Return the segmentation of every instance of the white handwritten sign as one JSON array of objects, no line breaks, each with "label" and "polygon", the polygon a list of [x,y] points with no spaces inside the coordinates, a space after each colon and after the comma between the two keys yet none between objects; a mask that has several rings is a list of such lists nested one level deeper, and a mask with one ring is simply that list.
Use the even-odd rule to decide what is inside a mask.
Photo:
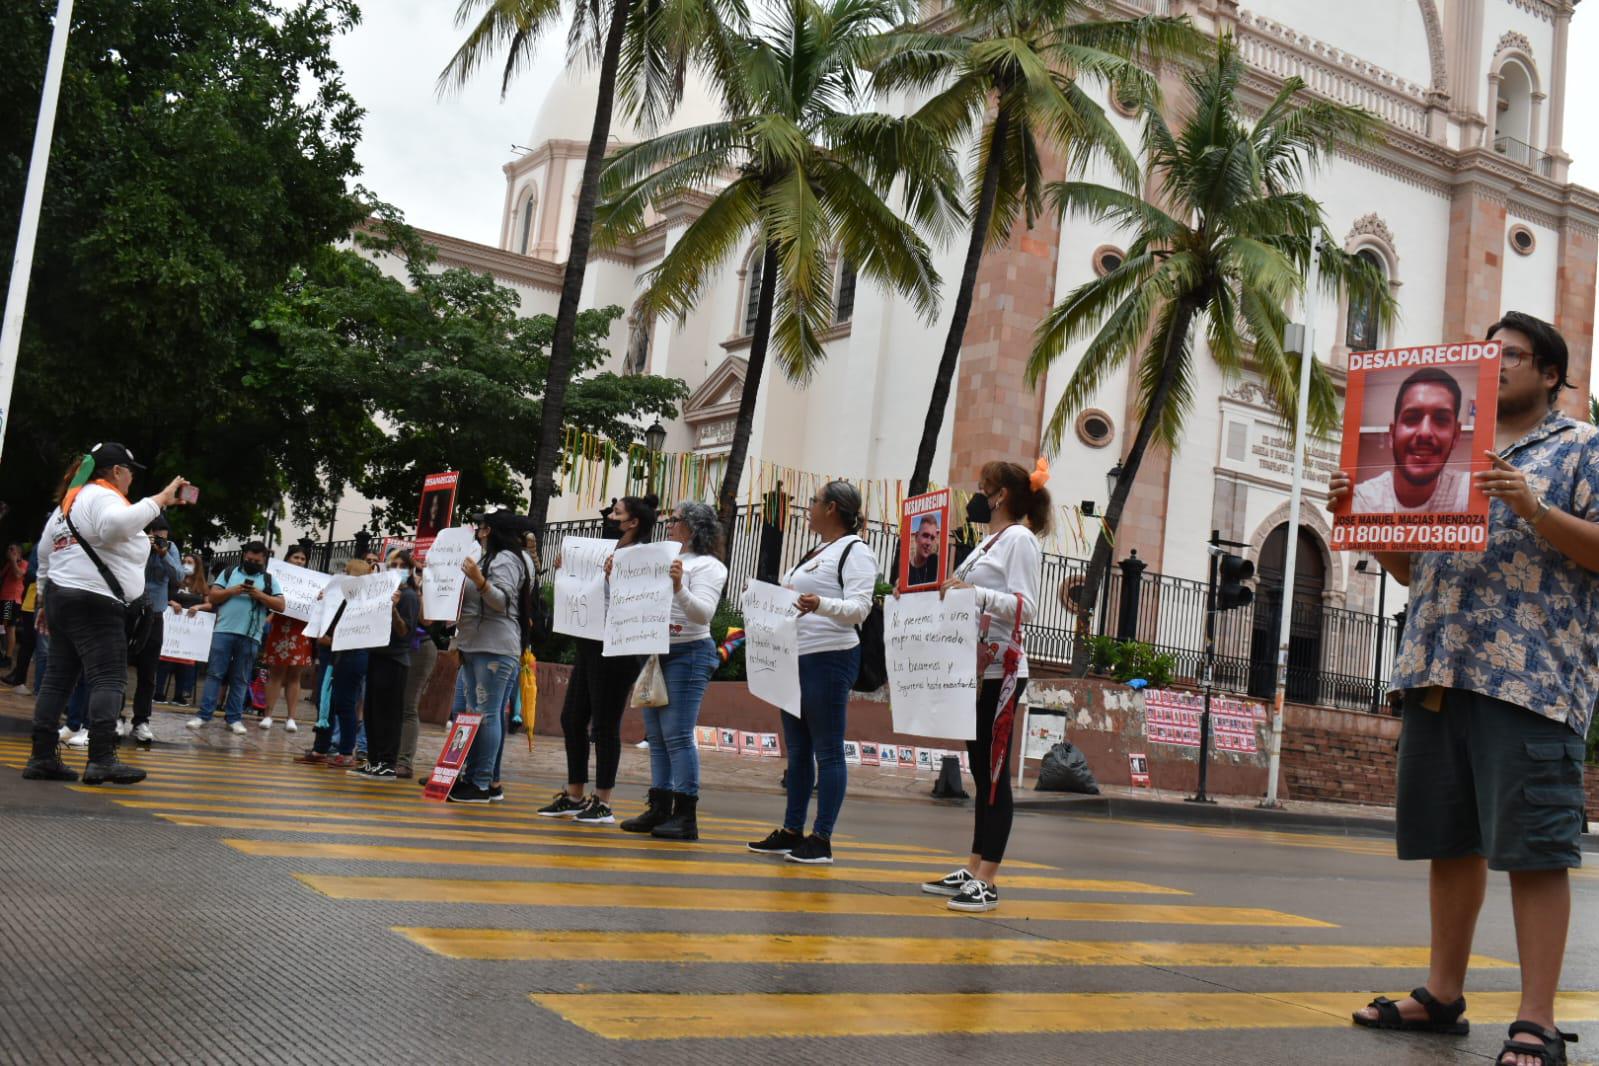
[{"label": "white handwritten sign", "polygon": [[169,607],[165,613],[163,624],[163,635],[160,657],[188,662],[204,662],[209,658],[211,642],[215,624],[215,614],[208,612],[197,612],[191,617],[185,612],[176,610]]},{"label": "white handwritten sign", "polygon": [[347,575],[339,579],[346,604],[345,610],[334,632],[332,650],[336,652],[347,650],[385,647],[393,637],[393,594],[405,576],[403,570],[382,570],[369,575],[357,577]]},{"label": "white handwritten sign", "polygon": [[669,629],[673,592],[669,571],[681,548],[676,541],[631,546],[617,550],[612,557],[611,595],[605,621],[603,656],[664,654],[670,651]]},{"label": "white handwritten sign", "polygon": [[616,542],[612,540],[566,536],[562,541],[560,552],[560,566],[556,572],[554,598],[554,618],[553,627],[556,632],[593,640],[603,640],[605,636],[605,577],[602,564],[616,549]]},{"label": "white handwritten sign", "polygon": [[334,578],[324,590],[311,619],[305,627],[304,634],[308,639],[314,640],[321,637],[332,623],[341,605],[345,602],[341,581]]},{"label": "white handwritten sign", "polygon": [[307,623],[311,622],[318,608],[318,597],[333,579],[328,575],[276,559],[271,559],[267,567],[281,588],[285,601],[284,615]]},{"label": "white handwritten sign", "polygon": [[796,717],[800,716],[800,695],[797,628],[799,592],[760,581],[751,581],[742,600],[746,635],[745,656],[748,685],[750,693]]},{"label": "white handwritten sign", "polygon": [[885,599],[885,644],[893,725],[897,733],[970,741],[976,737],[975,707],[978,689],[976,662],[980,617],[972,589],[955,589],[941,600],[936,592],[916,593]]},{"label": "white handwritten sign", "polygon": [[422,580],[421,615],[423,620],[452,622],[458,620],[465,579],[462,563],[469,558],[477,561],[481,555],[481,547],[476,540],[474,530],[469,527],[453,527],[440,531],[429,548]]}]

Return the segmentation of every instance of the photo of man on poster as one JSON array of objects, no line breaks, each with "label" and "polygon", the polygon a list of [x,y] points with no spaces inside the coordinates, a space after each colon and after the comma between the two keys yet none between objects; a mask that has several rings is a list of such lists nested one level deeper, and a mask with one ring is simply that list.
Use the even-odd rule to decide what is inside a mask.
[{"label": "photo of man on poster", "polygon": [[[1462,448],[1458,459],[1455,454],[1463,436],[1463,412],[1474,406],[1465,393],[1476,383],[1468,379],[1465,390],[1459,377],[1440,367],[1424,367],[1409,374],[1400,384],[1393,401],[1392,418],[1385,434],[1365,431],[1364,438],[1386,436],[1393,463],[1355,486],[1352,513],[1407,514],[1462,513],[1468,510],[1469,476],[1469,448]],[[1362,419],[1368,427],[1383,415],[1374,410],[1383,400],[1382,390],[1374,389],[1367,394],[1367,416]]]},{"label": "photo of man on poster", "polygon": [[940,550],[942,542],[939,512],[933,511],[913,519],[907,585],[912,586],[935,585],[941,581],[940,562]]}]

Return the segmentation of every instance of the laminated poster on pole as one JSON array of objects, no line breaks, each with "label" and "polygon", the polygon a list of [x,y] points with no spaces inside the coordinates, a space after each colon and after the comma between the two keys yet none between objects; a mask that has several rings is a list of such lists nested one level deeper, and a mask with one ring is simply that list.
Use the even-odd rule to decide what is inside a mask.
[{"label": "laminated poster on pole", "polygon": [[469,527],[453,527],[438,531],[431,544],[422,576],[421,614],[422,620],[452,622],[458,620],[465,581],[462,565],[466,559],[478,560],[481,556],[481,546],[476,541],[474,531]]},{"label": "laminated poster on pole", "polygon": [[1350,353],[1340,467],[1353,478],[1353,491],[1335,510],[1331,545],[1335,550],[1404,552],[1427,551],[1478,552],[1486,549],[1490,501],[1472,478],[1492,465],[1485,452],[1494,450],[1501,344],[1496,340]]}]

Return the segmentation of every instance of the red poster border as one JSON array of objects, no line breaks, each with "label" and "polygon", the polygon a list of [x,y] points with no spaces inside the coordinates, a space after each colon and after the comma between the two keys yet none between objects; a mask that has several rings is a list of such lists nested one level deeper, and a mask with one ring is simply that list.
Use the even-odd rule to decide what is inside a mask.
[{"label": "red poster border", "polygon": [[444,802],[457,780],[469,756],[484,716],[476,713],[461,713],[451,722],[447,736],[453,736],[457,728],[464,727],[469,729],[466,741],[457,758],[449,758],[450,746],[447,742],[433,768],[423,792],[425,799],[437,802]]},{"label": "red poster border", "polygon": [[[907,498],[901,504],[899,571],[895,580],[900,592],[911,592],[937,590],[949,576],[951,490],[944,489]],[[909,585],[909,577],[911,537],[910,528],[912,518],[935,511],[940,515],[939,579],[932,583]]]},{"label": "red poster border", "polygon": [[427,475],[424,480],[419,502],[417,522],[417,534],[413,547],[413,554],[418,563],[425,563],[427,552],[436,538],[437,529],[434,536],[421,537],[422,530],[423,512],[429,492],[446,487],[449,489],[449,503],[444,522],[438,529],[448,528],[453,524],[460,474],[454,470],[440,473]]}]

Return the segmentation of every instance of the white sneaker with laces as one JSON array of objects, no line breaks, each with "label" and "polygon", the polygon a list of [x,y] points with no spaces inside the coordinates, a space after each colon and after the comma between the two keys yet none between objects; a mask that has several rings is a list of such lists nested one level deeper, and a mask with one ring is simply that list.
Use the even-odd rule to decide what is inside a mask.
[{"label": "white sneaker with laces", "polygon": [[230,723],[229,728],[230,732],[236,735],[243,735],[248,732],[242,721]]},{"label": "white sneaker with laces", "polygon": [[115,727],[115,735],[119,738],[127,737],[131,732],[131,724],[128,720],[119,717]]},{"label": "white sneaker with laces", "polygon": [[961,890],[959,894],[949,900],[947,906],[951,909],[969,912],[986,912],[996,909],[999,901],[997,892],[993,887],[979,879],[973,877]]},{"label": "white sneaker with laces", "polygon": [[293,733],[298,731],[298,727],[294,719],[292,717],[285,720],[284,727],[286,732]]},{"label": "white sneaker with laces", "polygon": [[263,716],[259,722],[259,728],[263,730],[270,730],[273,724],[272,716]]},{"label": "white sneaker with laces", "polygon": [[66,726],[62,726],[58,731],[58,741],[64,742],[73,734],[73,730]]},{"label": "white sneaker with laces", "polygon": [[207,723],[205,720],[197,716],[189,719],[185,724],[185,728],[192,731],[196,731],[202,729]]},{"label": "white sneaker with laces", "polygon": [[147,723],[141,723],[133,729],[133,736],[136,741],[144,743],[148,743],[153,741],[154,735]]},{"label": "white sneaker with laces", "polygon": [[88,746],[89,736],[87,729],[79,729],[70,736],[66,742],[67,746],[75,748],[85,748]]},{"label": "white sneaker with laces", "polygon": [[17,686],[13,689],[14,693],[25,696],[31,696],[33,693],[32,689],[26,684],[22,684]]}]

